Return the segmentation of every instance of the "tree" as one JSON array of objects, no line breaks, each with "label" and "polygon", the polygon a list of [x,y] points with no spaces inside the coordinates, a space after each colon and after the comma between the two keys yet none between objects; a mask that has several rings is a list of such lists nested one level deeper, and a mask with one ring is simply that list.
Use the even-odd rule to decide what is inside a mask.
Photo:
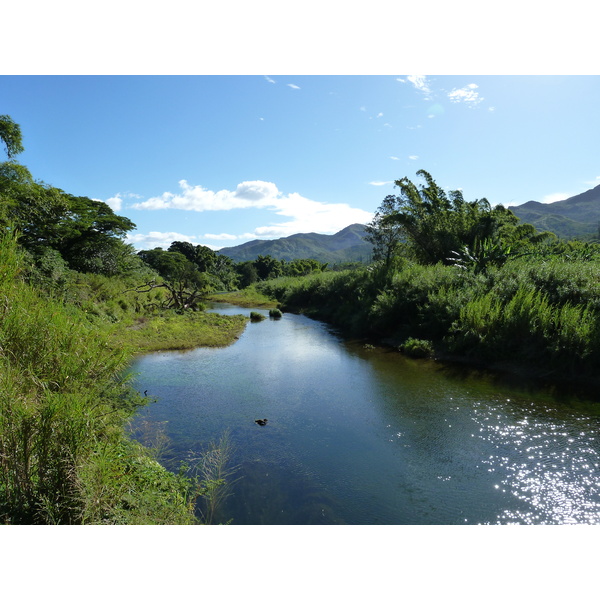
[{"label": "tree", "polygon": [[12,120],[11,116],[5,115],[0,115],[0,140],[3,142],[8,158],[11,159],[16,155],[24,151],[24,148],[22,144],[22,136],[20,126]]},{"label": "tree", "polygon": [[235,268],[238,274],[239,278],[239,284],[240,288],[245,288],[255,283],[259,280],[258,273],[253,261],[246,261],[236,265]]},{"label": "tree", "polygon": [[486,198],[469,202],[464,200],[462,192],[455,190],[446,194],[426,171],[421,170],[416,173],[425,180],[425,184],[416,185],[406,177],[395,182],[401,193],[396,196],[387,196],[367,229],[370,239],[375,246],[374,256],[389,265],[391,258],[399,249],[422,264],[452,264],[458,253],[467,249],[471,255],[489,251],[493,247],[493,256],[506,258],[517,246],[520,252],[526,246],[542,241],[547,236],[538,233],[531,225],[521,223],[511,211],[501,206],[492,207]]},{"label": "tree", "polygon": [[189,242],[183,241],[174,241],[169,248],[168,251],[181,253],[191,262],[195,264],[201,272],[210,272],[217,259],[217,253],[206,246],[200,245],[195,246]]},{"label": "tree", "polygon": [[161,247],[150,250],[139,251],[138,256],[158,273],[162,277],[162,281],[152,280],[137,288],[136,292],[148,292],[156,288],[166,288],[170,294],[165,308],[174,308],[178,310],[196,307],[201,296],[209,292],[211,288],[208,275],[199,271],[196,265],[180,252],[172,251],[164,251]]},{"label": "tree", "polygon": [[327,263],[321,263],[314,259],[294,259],[284,265],[284,274],[290,276],[304,276],[316,272],[324,271],[327,267]]},{"label": "tree", "polygon": [[283,262],[274,258],[269,255],[265,256],[259,255],[254,262],[255,269],[260,280],[265,280],[278,277],[283,274]]},{"label": "tree", "polygon": [[386,267],[389,267],[393,258],[397,251],[399,244],[405,241],[405,236],[401,227],[385,218],[395,212],[396,197],[390,194],[384,198],[382,204],[376,212],[373,221],[365,227],[366,232],[365,239],[373,245],[373,260],[378,261],[382,261]]}]

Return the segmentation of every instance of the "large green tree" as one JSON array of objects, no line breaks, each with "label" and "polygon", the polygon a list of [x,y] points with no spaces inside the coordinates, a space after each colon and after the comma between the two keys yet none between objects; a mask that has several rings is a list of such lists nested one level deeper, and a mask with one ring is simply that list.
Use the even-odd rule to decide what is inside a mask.
[{"label": "large green tree", "polygon": [[0,163],[0,226],[16,229],[19,235],[19,243],[35,257],[50,257],[49,250],[58,252],[72,270],[112,275],[122,271],[125,265],[130,264],[135,252],[124,241],[125,234],[136,227],[129,219],[115,214],[107,204],[86,197],[74,196],[57,188],[35,180],[27,168],[15,161],[13,157],[23,151],[21,129],[8,115],[0,115],[0,139],[4,145],[9,160]]},{"label": "large green tree", "polygon": [[369,238],[374,245],[374,257],[388,263],[398,250],[423,264],[452,264],[461,252],[482,260],[487,256],[495,256],[500,260],[514,251],[522,252],[528,247],[541,241],[545,236],[537,233],[531,225],[521,223],[511,211],[500,205],[492,207],[486,198],[470,201],[465,200],[461,191],[457,190],[446,193],[433,179],[428,172],[421,170],[416,173],[425,180],[419,186],[405,177],[395,182],[401,193],[387,196],[367,229]]},{"label": "large green tree", "polygon": [[143,250],[138,253],[139,257],[159,274],[162,279],[158,281],[154,280],[138,287],[136,291],[141,292],[147,292],[156,288],[166,288],[169,294],[166,307],[180,310],[197,307],[200,297],[212,290],[209,277],[206,273],[200,272],[197,266],[181,253],[176,251],[164,251],[161,247],[150,250]]}]

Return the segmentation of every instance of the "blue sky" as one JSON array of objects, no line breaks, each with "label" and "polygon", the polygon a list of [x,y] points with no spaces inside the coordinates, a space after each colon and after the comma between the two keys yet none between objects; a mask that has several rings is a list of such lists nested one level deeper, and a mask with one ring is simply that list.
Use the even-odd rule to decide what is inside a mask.
[{"label": "blue sky", "polygon": [[416,181],[416,170],[425,169],[445,189],[462,189],[467,200],[485,197],[493,204],[515,205],[531,200],[546,202],[565,198],[600,184],[598,133],[600,126],[600,76],[405,75],[244,75],[154,76],[0,75],[0,114],[8,114],[21,126],[26,150],[18,158],[36,178],[68,192],[104,201],[138,226],[129,239],[138,249],[168,245],[176,239],[217,248],[236,245],[255,238],[273,239],[301,232],[333,233],[354,222],[367,223],[386,195],[394,192],[394,180],[407,176]]}]

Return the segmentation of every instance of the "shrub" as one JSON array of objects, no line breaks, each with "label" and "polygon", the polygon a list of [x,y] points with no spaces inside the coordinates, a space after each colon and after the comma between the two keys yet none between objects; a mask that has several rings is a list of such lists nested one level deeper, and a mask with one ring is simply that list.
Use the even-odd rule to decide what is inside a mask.
[{"label": "shrub", "polygon": [[259,322],[265,319],[266,317],[262,314],[255,311],[251,311],[250,316],[250,320],[253,322]]},{"label": "shrub", "polygon": [[427,358],[433,356],[434,352],[433,345],[429,340],[425,340],[412,338],[408,338],[400,348],[403,353],[413,358]]},{"label": "shrub", "polygon": [[270,309],[269,312],[269,317],[273,318],[274,319],[280,319],[282,316],[282,311],[276,308],[274,309]]}]

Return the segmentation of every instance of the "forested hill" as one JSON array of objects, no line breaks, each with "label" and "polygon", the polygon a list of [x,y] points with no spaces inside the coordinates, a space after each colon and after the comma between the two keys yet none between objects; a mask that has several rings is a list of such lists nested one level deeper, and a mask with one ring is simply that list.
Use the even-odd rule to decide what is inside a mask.
[{"label": "forested hill", "polygon": [[270,256],[279,260],[311,259],[332,264],[339,263],[360,261],[365,262],[371,260],[372,245],[364,239],[365,231],[365,225],[353,224],[332,235],[319,234],[315,233],[297,234],[275,240],[254,240],[235,247],[223,248],[220,253],[238,262],[255,260],[259,255]]},{"label": "forested hill", "polygon": [[522,220],[533,225],[540,231],[550,231],[562,238],[587,238],[598,236],[600,217],[600,184],[592,189],[564,200],[546,204],[534,201],[528,202],[522,205],[509,207],[512,212]]}]

